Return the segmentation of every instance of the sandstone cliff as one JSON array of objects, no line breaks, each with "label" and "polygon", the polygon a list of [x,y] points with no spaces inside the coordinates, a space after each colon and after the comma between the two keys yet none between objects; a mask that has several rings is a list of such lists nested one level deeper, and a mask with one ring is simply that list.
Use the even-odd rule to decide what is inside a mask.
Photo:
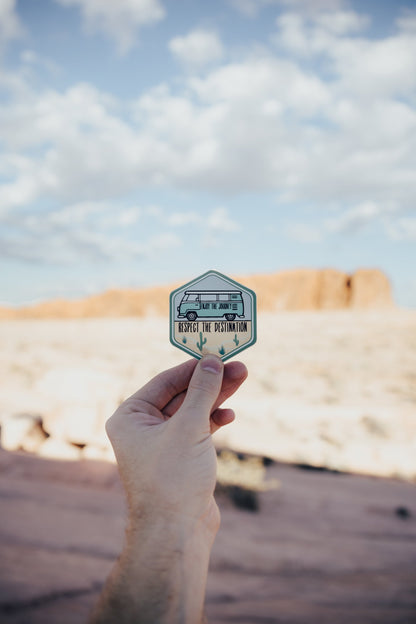
[{"label": "sandstone cliff", "polygon": [[[390,284],[387,277],[380,271],[375,269],[360,269],[351,275],[332,269],[317,270],[311,269],[300,269],[260,275],[236,277],[236,279],[256,292],[259,311],[300,310],[321,310],[355,308],[360,309],[391,307],[393,304]],[[180,284],[169,285],[138,290],[128,289],[113,289],[98,295],[75,301],[55,300],[20,308],[0,308],[0,319],[59,318],[80,318],[167,315],[169,308],[169,293]]]}]

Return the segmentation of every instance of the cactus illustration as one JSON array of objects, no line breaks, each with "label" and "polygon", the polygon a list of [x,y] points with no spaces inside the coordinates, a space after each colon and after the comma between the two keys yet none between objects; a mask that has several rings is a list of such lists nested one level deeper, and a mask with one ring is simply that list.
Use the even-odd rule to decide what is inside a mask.
[{"label": "cactus illustration", "polygon": [[183,336],[182,340],[183,344],[186,344],[187,343],[187,339],[186,336]]},{"label": "cactus illustration", "polygon": [[224,346],[222,345],[218,350],[220,354],[220,355],[224,355],[226,351],[225,350]]},{"label": "cactus illustration", "polygon": [[238,337],[237,339],[237,334],[235,334],[235,336],[233,340],[233,343],[234,341],[237,347],[239,343]]},{"label": "cactus illustration", "polygon": [[203,345],[207,342],[207,338],[203,338],[203,336],[202,332],[199,332],[200,336],[200,342],[197,342],[196,344],[199,350],[202,352]]}]

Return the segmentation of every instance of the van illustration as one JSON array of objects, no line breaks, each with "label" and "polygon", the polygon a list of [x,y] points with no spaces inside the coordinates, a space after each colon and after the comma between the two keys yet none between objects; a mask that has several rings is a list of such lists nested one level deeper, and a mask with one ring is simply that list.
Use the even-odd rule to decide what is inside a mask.
[{"label": "van illustration", "polygon": [[226,320],[233,321],[237,316],[244,317],[244,304],[241,291],[233,290],[206,290],[202,291],[194,290],[186,290],[177,309],[179,319],[185,317],[190,321],[195,321],[198,317],[207,318],[219,318],[225,316]]}]

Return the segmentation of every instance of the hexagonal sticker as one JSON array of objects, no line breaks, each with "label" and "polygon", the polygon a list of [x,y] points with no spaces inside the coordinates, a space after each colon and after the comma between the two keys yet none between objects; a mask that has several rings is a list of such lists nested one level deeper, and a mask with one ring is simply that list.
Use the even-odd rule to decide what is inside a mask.
[{"label": "hexagonal sticker", "polygon": [[211,270],[173,291],[170,296],[170,340],[173,345],[199,359],[206,353],[212,353],[226,360],[252,345],[256,342],[256,295],[252,290],[216,271]]}]

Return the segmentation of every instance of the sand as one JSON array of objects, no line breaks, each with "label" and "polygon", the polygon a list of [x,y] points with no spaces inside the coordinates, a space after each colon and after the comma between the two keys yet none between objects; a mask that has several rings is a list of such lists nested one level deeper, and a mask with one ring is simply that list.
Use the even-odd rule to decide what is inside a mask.
[{"label": "sand", "polygon": [[[258,343],[238,356],[249,368],[249,378],[238,394],[228,402],[237,411],[237,421],[217,434],[216,445],[268,456],[276,460],[324,466],[337,470],[415,480],[416,473],[416,312],[400,310],[378,311],[299,312],[258,315]],[[7,436],[7,422],[17,414],[39,415],[52,438],[37,450],[43,455],[73,458],[84,455],[111,458],[111,451],[104,433],[104,422],[120,402],[163,368],[183,362],[188,356],[168,343],[168,320],[157,318],[27,321],[7,321],[0,323],[0,417],[3,422],[3,437]]]},{"label": "sand", "polygon": [[[222,492],[218,497],[223,521],[211,557],[206,607],[210,624],[320,623],[405,624],[416,620],[416,312],[393,310],[383,312],[327,312],[260,314],[258,344],[239,355],[250,371],[248,382],[229,403],[237,410],[237,421],[216,435],[217,446],[266,455],[276,460],[266,471],[267,481],[278,480],[279,488],[258,493],[259,511],[238,510]],[[0,535],[0,621],[9,624],[73,624],[84,622],[121,547],[125,518],[124,500],[103,425],[117,404],[163,368],[185,361],[186,355],[169,344],[167,322],[164,318],[129,319],[10,321],[0,322],[0,409],[3,442],[11,445],[30,418],[42,423],[50,438],[29,438],[37,455],[0,450],[0,497],[2,512]],[[107,462],[86,460],[91,454],[111,460]],[[324,466],[325,470],[310,470],[311,466]]]}]

